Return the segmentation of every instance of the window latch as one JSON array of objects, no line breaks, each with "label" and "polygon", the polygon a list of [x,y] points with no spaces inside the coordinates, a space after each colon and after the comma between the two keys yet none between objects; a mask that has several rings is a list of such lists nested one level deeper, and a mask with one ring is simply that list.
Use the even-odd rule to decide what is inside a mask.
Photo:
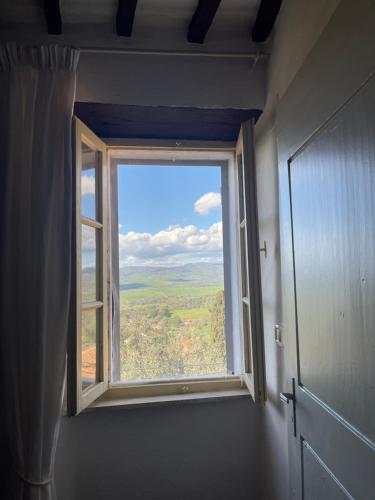
[{"label": "window latch", "polygon": [[266,242],[264,239],[263,246],[264,247],[259,248],[260,253],[261,252],[264,252],[265,259],[267,256],[267,247]]}]

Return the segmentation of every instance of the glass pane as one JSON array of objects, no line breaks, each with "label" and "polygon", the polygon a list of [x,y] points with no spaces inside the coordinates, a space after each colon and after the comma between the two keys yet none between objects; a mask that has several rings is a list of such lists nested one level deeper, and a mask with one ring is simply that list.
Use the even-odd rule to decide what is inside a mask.
[{"label": "glass pane", "polygon": [[97,285],[97,234],[98,230],[82,223],[81,244],[81,284],[82,302],[88,302],[98,300]]},{"label": "glass pane", "polygon": [[81,172],[81,215],[94,220],[97,218],[96,201],[96,173],[98,161],[98,152],[94,151],[85,144],[81,142],[81,155],[82,159]]},{"label": "glass pane", "polygon": [[240,222],[244,221],[245,216],[244,211],[244,192],[243,171],[243,163],[242,154],[241,154],[237,156],[238,179],[239,207],[239,212]]},{"label": "glass pane", "polygon": [[240,228],[240,243],[241,265],[241,277],[242,293],[242,297],[248,297],[248,280],[247,259],[247,255],[246,248],[247,250],[246,241],[246,226]]},{"label": "glass pane", "polygon": [[244,367],[246,373],[252,373],[251,362],[251,353],[250,330],[250,308],[248,304],[242,302],[242,326],[243,330],[244,348],[244,361],[245,365]]},{"label": "glass pane", "polygon": [[82,320],[81,333],[82,337],[81,360],[81,374],[82,390],[84,390],[97,382],[97,343],[98,339],[97,328],[98,328],[97,315],[98,314],[96,309],[82,311]]},{"label": "glass pane", "polygon": [[227,373],[227,359],[224,315],[224,279],[221,186],[221,168],[214,166],[189,166],[141,165],[133,166],[119,165],[118,170],[119,257],[120,317],[119,350],[120,381],[188,377]]}]

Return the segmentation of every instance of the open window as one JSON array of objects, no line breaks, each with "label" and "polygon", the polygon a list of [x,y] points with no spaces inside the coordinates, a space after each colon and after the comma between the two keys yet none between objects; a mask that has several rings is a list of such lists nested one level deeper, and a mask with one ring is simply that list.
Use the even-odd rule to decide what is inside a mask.
[{"label": "open window", "polygon": [[243,362],[243,378],[255,402],[262,402],[266,400],[265,387],[265,371],[263,329],[262,299],[260,265],[259,255],[260,251],[259,244],[256,177],[253,136],[253,125],[250,121],[242,125],[236,148],[236,158],[238,201],[238,228],[240,263],[240,278],[239,282],[240,304],[241,331]]},{"label": "open window", "polygon": [[76,414],[100,397],[96,405],[125,404],[129,401],[151,399],[178,399],[194,394],[198,397],[239,395],[247,389],[257,403],[265,400],[262,320],[255,176],[252,139],[252,123],[243,124],[236,149],[176,147],[149,148],[121,145],[107,146],[76,118],[76,244],[77,262],[75,335],[69,350],[69,406],[71,414]]},{"label": "open window", "polygon": [[68,397],[69,413],[74,414],[78,413],[98,398],[108,387],[109,304],[108,295],[108,255],[107,246],[108,224],[107,150],[105,144],[97,137],[79,120],[75,119],[74,123],[75,179],[76,192],[75,201],[75,248],[76,254],[74,306],[75,325],[69,340],[68,363]]}]

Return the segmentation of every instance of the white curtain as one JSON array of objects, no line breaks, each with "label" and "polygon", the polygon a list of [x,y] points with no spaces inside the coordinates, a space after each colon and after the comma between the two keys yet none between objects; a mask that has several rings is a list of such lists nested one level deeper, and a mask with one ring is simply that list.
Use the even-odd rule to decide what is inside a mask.
[{"label": "white curtain", "polygon": [[75,90],[75,74],[79,54],[75,49],[54,46],[30,47],[9,44],[0,48],[0,274],[0,327],[1,380],[3,396],[1,401],[12,471],[8,476],[6,495],[0,497],[15,500],[49,500],[55,498],[53,483],[54,458],[59,429],[68,331],[72,260],[72,207],[73,203],[71,133],[72,114]]}]

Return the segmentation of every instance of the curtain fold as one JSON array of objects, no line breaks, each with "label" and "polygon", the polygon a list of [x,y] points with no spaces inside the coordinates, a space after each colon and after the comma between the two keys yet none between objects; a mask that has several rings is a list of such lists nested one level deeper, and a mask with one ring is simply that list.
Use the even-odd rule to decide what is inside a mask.
[{"label": "curtain fold", "polygon": [[73,201],[72,176],[71,126],[75,89],[75,78],[79,52],[72,48],[53,46],[30,47],[10,44],[0,47],[0,267],[1,274],[0,297],[0,347],[4,419],[13,474],[9,474],[8,499],[50,500],[56,497],[52,483],[55,451],[58,437],[65,366],[72,265],[71,247],[72,231],[72,205]]}]

